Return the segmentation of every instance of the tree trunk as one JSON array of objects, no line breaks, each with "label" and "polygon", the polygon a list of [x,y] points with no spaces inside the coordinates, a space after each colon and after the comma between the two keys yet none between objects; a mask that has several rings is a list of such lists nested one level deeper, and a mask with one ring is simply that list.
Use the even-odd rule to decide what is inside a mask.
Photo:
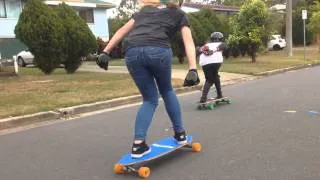
[{"label": "tree trunk", "polygon": [[320,52],[320,33],[318,33],[317,36],[318,51]]},{"label": "tree trunk", "polygon": [[256,61],[256,52],[252,52],[251,56],[252,62],[253,63],[257,62]]},{"label": "tree trunk", "polygon": [[288,56],[293,56],[292,43],[292,0],[287,0],[286,9],[287,9],[286,16],[286,40],[287,44],[286,49],[287,47],[287,52]]},{"label": "tree trunk", "polygon": [[252,54],[251,52],[252,63],[255,63],[256,61],[256,55],[258,48],[258,47],[257,43],[253,43],[251,44],[251,48]]}]

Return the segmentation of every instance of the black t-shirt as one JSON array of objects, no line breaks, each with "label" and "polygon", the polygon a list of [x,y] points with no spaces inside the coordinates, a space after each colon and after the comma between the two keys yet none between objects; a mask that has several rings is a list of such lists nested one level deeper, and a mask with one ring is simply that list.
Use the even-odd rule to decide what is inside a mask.
[{"label": "black t-shirt", "polygon": [[166,47],[170,47],[170,40],[176,33],[178,31],[184,26],[190,26],[186,15],[181,9],[177,8],[163,8],[149,7],[147,6],[143,8],[138,13],[133,16],[133,18],[135,21],[134,27],[133,29],[124,40],[124,48],[127,49],[132,47],[143,46],[151,46]]}]

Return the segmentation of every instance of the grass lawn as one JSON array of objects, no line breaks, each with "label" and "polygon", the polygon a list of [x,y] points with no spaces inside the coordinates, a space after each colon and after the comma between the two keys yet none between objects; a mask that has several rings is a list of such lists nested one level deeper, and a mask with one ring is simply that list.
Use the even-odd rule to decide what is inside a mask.
[{"label": "grass lawn", "polygon": [[[320,54],[315,46],[311,46],[306,48],[306,62],[304,59],[304,52],[303,48],[294,48],[293,55],[292,57],[288,57],[285,50],[279,51],[271,51],[267,53],[258,55],[256,63],[251,63],[251,58],[247,57],[242,57],[236,58],[230,57],[229,59],[225,59],[222,67],[220,71],[225,72],[247,74],[255,74],[271,70],[279,69],[289,67],[306,64],[315,64],[320,63]],[[183,64],[179,64],[177,58],[174,58],[173,63],[173,69],[187,69],[188,67],[186,60]],[[110,64],[115,65],[124,65],[124,61],[115,61]],[[200,69],[199,65],[198,66]]]},{"label": "grass lawn", "polygon": [[306,60],[304,60],[304,53],[303,49],[294,49],[293,56],[288,58],[286,51],[271,51],[265,54],[258,56],[256,63],[251,63],[251,59],[247,57],[243,58],[230,58],[225,60],[221,71],[226,72],[238,73],[247,74],[256,74],[262,72],[289,67],[306,64],[320,64],[320,53],[316,49],[312,48],[308,48],[306,52]]},{"label": "grass lawn", "polygon": [[[251,58],[247,57],[242,57],[236,58],[230,57],[229,59],[225,59],[221,71],[224,72],[236,73],[245,74],[256,74],[262,72],[267,71],[284,68],[294,66],[306,64],[313,64],[320,63],[320,54],[317,50],[317,46],[306,47],[306,61],[304,61],[304,49],[300,47],[298,48],[294,48],[292,57],[288,57],[285,50],[279,51],[270,51],[267,53],[258,55],[256,63],[251,63]],[[183,64],[179,64],[178,59],[174,57],[173,62],[173,69],[187,69],[188,67],[186,60]],[[114,60],[109,64],[112,66],[124,66],[125,64],[123,60]],[[199,69],[201,67],[198,65]]]},{"label": "grass lawn", "polygon": [[[138,94],[138,91],[129,75],[125,74],[99,73],[93,73],[79,72],[72,75],[67,75],[63,69],[58,69],[50,76],[43,75],[37,68],[28,68],[19,68],[20,74],[18,77],[0,77],[0,118],[20,115],[56,109],[56,108],[65,107],[87,103],[100,101],[131,95]],[[173,79],[173,83],[175,87],[182,85],[182,80]]]}]

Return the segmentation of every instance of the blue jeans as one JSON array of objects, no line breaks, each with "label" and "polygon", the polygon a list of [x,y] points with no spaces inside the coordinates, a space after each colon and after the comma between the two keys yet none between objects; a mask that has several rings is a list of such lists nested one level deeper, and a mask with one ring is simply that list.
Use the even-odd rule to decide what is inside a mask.
[{"label": "blue jeans", "polygon": [[135,140],[146,140],[147,132],[153,117],[156,108],[158,104],[158,89],[163,99],[165,104],[166,110],[171,120],[175,132],[180,132],[184,131],[181,115],[180,105],[177,97],[172,87],[171,80],[171,74],[172,52],[170,48],[165,48],[150,46],[144,46],[140,47],[135,47],[128,49],[125,55],[125,60],[128,70],[140,92],[143,98],[143,103],[140,108],[137,114],[135,124]]}]

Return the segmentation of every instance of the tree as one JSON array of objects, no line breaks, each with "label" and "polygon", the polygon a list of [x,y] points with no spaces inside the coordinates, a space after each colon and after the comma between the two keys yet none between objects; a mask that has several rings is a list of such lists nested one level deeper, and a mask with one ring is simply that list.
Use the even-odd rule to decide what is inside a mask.
[{"label": "tree", "polygon": [[[122,27],[129,19],[126,17],[127,18],[116,16],[118,17],[113,18],[108,20],[109,26],[109,31],[110,37],[112,37],[118,29]],[[122,43],[120,43],[110,52],[111,57],[116,58],[122,58],[123,56],[122,47]]]},{"label": "tree", "polygon": [[237,16],[235,16],[231,23],[230,27],[233,27],[233,31],[232,35],[229,40],[231,43],[247,44],[249,52],[248,52],[252,59],[252,62],[256,62],[256,54],[259,48],[263,43],[262,39],[269,37],[271,33],[270,29],[266,28],[268,24],[267,20],[268,20],[269,13],[265,3],[260,0],[248,0],[248,2],[241,7],[240,11]]},{"label": "tree", "polygon": [[125,19],[131,18],[132,15],[137,12],[139,7],[138,2],[137,0],[121,0],[119,7],[117,9],[118,13],[118,17],[123,18],[127,18]]},{"label": "tree", "polygon": [[[298,4],[294,9],[292,21],[293,22],[292,27],[293,40],[293,44],[298,45],[303,45],[304,43],[303,24],[302,15],[302,11],[303,9],[307,9],[309,14],[311,11],[311,7],[307,4],[304,2],[300,2],[302,3],[298,3]],[[306,30],[306,44],[311,44],[314,38],[314,34],[311,30],[307,29]],[[310,21],[310,18],[309,18],[305,20],[307,25]]]},{"label": "tree", "polygon": [[[229,29],[228,17],[225,15],[216,15],[216,13],[210,9],[203,9],[199,12],[193,13],[188,14],[188,17],[193,38],[196,46],[201,46],[205,44],[209,39],[211,33],[215,31],[219,31],[222,32],[226,37],[229,33]],[[183,59],[185,55],[183,42],[180,34],[178,33],[173,39],[171,45],[172,43],[172,47],[174,55],[178,57],[180,63],[181,63],[185,60]]]},{"label": "tree", "polygon": [[193,38],[196,46],[200,46],[204,44],[208,39],[209,33],[203,22],[206,21],[201,19],[201,15],[198,13],[192,13],[187,17],[189,18],[189,22],[191,27]]},{"label": "tree", "polygon": [[[132,16],[135,13],[139,10],[139,7],[138,0],[121,0],[119,7],[117,9],[117,13],[118,13],[116,17],[108,20],[110,35],[110,37],[112,37],[118,29],[128,22],[128,21]],[[122,48],[122,43],[120,43],[112,50],[111,55],[112,57],[117,58],[121,58],[123,57]]]},{"label": "tree", "polygon": [[310,24],[309,22],[308,29],[309,29],[316,34],[317,34],[317,41],[319,50],[320,52],[320,1],[318,1],[320,0],[316,1],[313,7],[313,11],[314,11],[310,19]]},{"label": "tree", "polygon": [[122,18],[118,16],[116,17],[115,17],[111,19],[108,20],[110,35],[110,37],[112,37],[118,29],[122,27],[122,26],[126,24],[129,19],[130,18]]},{"label": "tree", "polygon": [[84,20],[76,14],[74,10],[70,7],[64,3],[62,3],[55,9],[58,15],[61,19],[63,27],[63,34],[61,34],[64,39],[64,43],[61,48],[63,53],[61,57],[62,62],[65,66],[65,70],[69,73],[74,73],[78,69],[82,62],[81,58],[86,56],[90,53],[95,51],[97,48],[97,43],[95,37]]},{"label": "tree", "polygon": [[19,20],[15,28],[16,37],[26,44],[31,52],[35,57],[34,61],[38,68],[46,74],[50,74],[60,63],[59,58],[61,54],[61,45],[64,44],[63,36],[60,35],[64,33],[63,32],[62,22],[53,9],[47,6],[40,0],[29,0],[26,4],[21,14],[20,15]]},{"label": "tree", "polygon": [[232,6],[238,6],[239,7],[245,4],[247,0],[224,0],[223,4],[225,5]]}]

